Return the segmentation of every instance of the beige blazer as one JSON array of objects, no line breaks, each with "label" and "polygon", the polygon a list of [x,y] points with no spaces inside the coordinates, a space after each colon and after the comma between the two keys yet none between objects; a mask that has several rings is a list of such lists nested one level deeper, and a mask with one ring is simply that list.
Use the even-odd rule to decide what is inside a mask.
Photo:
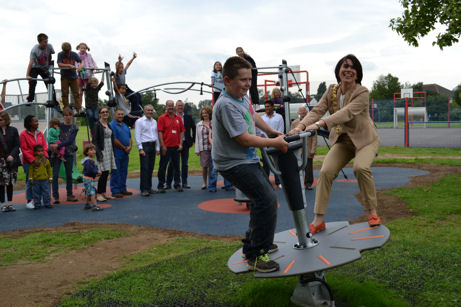
[{"label": "beige blazer", "polygon": [[[308,158],[314,158],[316,152],[317,142],[317,135],[313,135],[315,136],[309,137],[307,138],[308,152]],[[299,124],[300,120],[299,118],[298,118],[294,120],[291,125],[291,129],[293,129]]]},{"label": "beige blazer", "polygon": [[334,85],[330,85],[328,89],[324,94],[318,103],[301,122],[307,126],[316,122],[328,111],[331,112],[329,116],[323,119],[325,122],[330,133],[329,139],[332,145],[336,143],[341,133],[347,133],[357,150],[371,143],[378,138],[377,130],[376,126],[369,115],[369,93],[367,89],[359,84],[355,84],[352,88],[347,91],[344,100],[343,108],[339,109],[341,91],[338,85],[335,101],[332,101],[333,91]]}]

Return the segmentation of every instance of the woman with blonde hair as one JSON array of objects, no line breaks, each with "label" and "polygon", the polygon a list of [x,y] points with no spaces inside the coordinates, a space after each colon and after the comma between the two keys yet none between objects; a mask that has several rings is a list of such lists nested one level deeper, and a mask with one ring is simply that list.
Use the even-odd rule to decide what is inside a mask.
[{"label": "woman with blonde hair", "polygon": [[211,107],[207,106],[200,110],[200,120],[196,126],[195,151],[196,155],[200,156],[200,164],[202,168],[202,173],[203,183],[201,189],[206,189],[207,185],[207,178],[210,165],[211,161],[211,123],[212,111]]}]

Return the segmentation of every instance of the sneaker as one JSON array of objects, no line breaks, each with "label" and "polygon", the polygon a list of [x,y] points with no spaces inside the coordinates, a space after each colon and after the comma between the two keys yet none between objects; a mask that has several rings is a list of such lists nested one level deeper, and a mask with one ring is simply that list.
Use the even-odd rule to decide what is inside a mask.
[{"label": "sneaker", "polygon": [[191,189],[191,185],[190,187],[188,184],[184,184],[182,185],[183,189]]},{"label": "sneaker", "polygon": [[141,196],[145,197],[150,196],[150,195],[149,191],[143,191],[141,194]]},{"label": "sneaker", "polygon": [[96,205],[95,205],[91,207],[91,210],[94,211],[103,211],[103,208],[100,207]]},{"label": "sneaker", "polygon": [[27,203],[26,206],[27,209],[35,209],[35,207],[33,201],[31,201]]},{"label": "sneaker", "polygon": [[7,207],[8,206],[1,206],[1,212],[8,212],[9,211]]},{"label": "sneaker", "polygon": [[180,186],[176,186],[175,189],[177,192],[183,192],[183,188]]},{"label": "sneaker", "polygon": [[128,196],[134,195],[133,194],[133,193],[128,191],[124,191],[120,193],[123,195]]},{"label": "sneaker", "polygon": [[60,203],[59,199],[54,199],[53,204],[59,204]]},{"label": "sneaker", "polygon": [[155,194],[159,193],[157,190],[151,189],[147,192],[150,194]]},{"label": "sneaker", "polygon": [[7,208],[9,212],[11,212],[16,211],[15,207],[12,205],[8,205]]},{"label": "sneaker", "polygon": [[268,250],[268,253],[271,254],[276,252],[277,250],[278,252],[278,247],[277,245],[273,243],[274,244],[271,244]]},{"label": "sneaker", "polygon": [[75,202],[79,200],[73,195],[69,195],[71,196],[67,196],[67,201]]},{"label": "sneaker", "polygon": [[47,204],[45,205],[44,206],[44,207],[49,209],[53,208],[53,205],[51,204]]},{"label": "sneaker", "polygon": [[86,203],[84,207],[84,210],[88,210],[93,208],[92,207],[91,204],[87,203]]},{"label": "sneaker", "polygon": [[371,214],[368,218],[368,223],[370,227],[379,226],[381,224],[381,220],[379,216],[377,215]]},{"label": "sneaker", "polygon": [[115,193],[111,195],[114,197],[117,198],[123,198],[124,195],[121,193]]},{"label": "sneaker", "polygon": [[258,258],[254,259],[248,259],[247,264],[249,270],[263,273],[267,273],[277,271],[279,270],[279,265],[276,261],[271,260],[268,253],[256,257]]}]

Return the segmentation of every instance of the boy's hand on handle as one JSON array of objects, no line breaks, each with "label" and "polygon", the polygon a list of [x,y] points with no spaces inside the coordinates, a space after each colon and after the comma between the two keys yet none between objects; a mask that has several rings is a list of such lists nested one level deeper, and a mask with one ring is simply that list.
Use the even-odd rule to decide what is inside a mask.
[{"label": "boy's hand on handle", "polygon": [[271,146],[279,149],[283,151],[284,152],[286,152],[286,147],[287,149],[288,144],[285,140],[284,137],[286,137],[282,134],[275,138],[271,139],[273,143],[272,144]]}]

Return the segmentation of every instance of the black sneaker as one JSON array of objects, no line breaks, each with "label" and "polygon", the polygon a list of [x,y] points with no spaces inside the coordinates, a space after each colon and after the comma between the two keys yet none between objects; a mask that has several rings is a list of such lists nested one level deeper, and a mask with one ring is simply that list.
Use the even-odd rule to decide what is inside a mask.
[{"label": "black sneaker", "polygon": [[129,196],[133,195],[133,193],[128,191],[124,191],[120,193],[127,196]]},{"label": "black sneaker", "polygon": [[248,259],[247,265],[249,270],[263,273],[267,273],[277,271],[279,270],[279,265],[276,261],[271,260],[268,253],[256,257],[258,258],[254,259]]},{"label": "black sneaker", "polygon": [[84,207],[84,210],[88,210],[93,208],[92,207],[91,204],[87,203],[86,203]]},{"label": "black sneaker", "polygon": [[268,251],[269,254],[274,253],[277,251],[278,251],[278,247],[277,245],[273,243],[273,244],[270,245]]},{"label": "black sneaker", "polygon": [[51,204],[46,204],[48,205],[44,205],[44,207],[49,209],[53,208],[53,205]]},{"label": "black sneaker", "polygon": [[115,193],[111,195],[114,197],[117,198],[122,198],[124,195],[121,193]]}]

